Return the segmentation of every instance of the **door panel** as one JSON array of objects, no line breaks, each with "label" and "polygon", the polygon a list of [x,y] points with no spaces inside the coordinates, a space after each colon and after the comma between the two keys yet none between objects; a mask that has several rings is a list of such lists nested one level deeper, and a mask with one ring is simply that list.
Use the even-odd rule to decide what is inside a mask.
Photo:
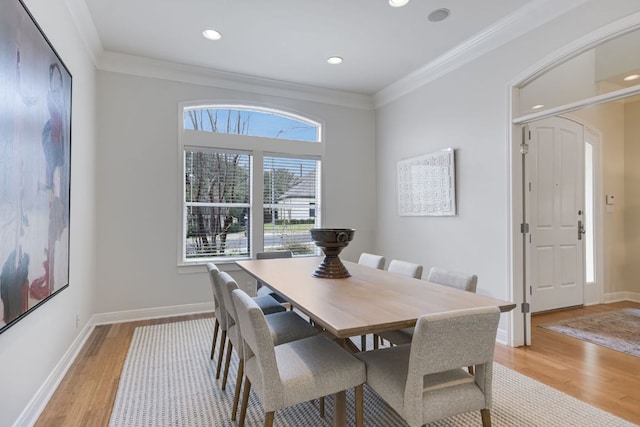
[{"label": "door panel", "polygon": [[584,200],[584,142],[582,126],[570,120],[556,117],[529,124],[530,137],[526,168],[529,174],[529,207],[527,220],[530,226],[530,240],[528,254],[528,282],[531,287],[532,312],[542,311],[583,304],[584,281],[583,240],[578,238],[578,220],[582,219]]}]

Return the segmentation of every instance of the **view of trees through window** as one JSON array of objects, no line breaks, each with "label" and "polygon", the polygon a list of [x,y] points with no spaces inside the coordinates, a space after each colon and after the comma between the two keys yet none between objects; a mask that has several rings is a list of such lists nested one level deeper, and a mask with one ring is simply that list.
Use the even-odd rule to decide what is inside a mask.
[{"label": "view of trees through window", "polygon": [[[235,149],[226,148],[184,146],[184,258],[189,260],[213,258],[241,258],[250,256],[252,243],[262,246],[255,251],[291,250],[296,255],[315,253],[316,249],[310,238],[309,229],[319,225],[319,159],[285,153],[261,153],[262,162],[255,164],[255,153],[240,146]],[[185,129],[226,134],[258,136],[267,138],[298,139],[309,142],[319,139],[317,125],[270,112],[208,107],[199,109],[185,109],[184,116]],[[260,195],[252,191],[252,174],[263,175],[263,190]],[[262,204],[262,218],[252,215],[253,207]],[[262,239],[252,239],[252,225],[257,230],[262,230]]]}]

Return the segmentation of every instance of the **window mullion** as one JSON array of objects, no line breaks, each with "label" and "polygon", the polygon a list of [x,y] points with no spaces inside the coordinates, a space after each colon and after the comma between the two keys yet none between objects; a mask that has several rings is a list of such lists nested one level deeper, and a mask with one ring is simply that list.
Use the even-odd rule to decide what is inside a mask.
[{"label": "window mullion", "polygon": [[264,200],[264,167],[263,163],[264,155],[264,151],[254,151],[252,158],[253,165],[251,169],[252,173],[251,180],[252,180],[251,203],[252,207],[251,212],[251,229],[255,231],[251,233],[251,255],[255,258],[255,253],[263,251],[264,247],[264,212],[263,208]]}]

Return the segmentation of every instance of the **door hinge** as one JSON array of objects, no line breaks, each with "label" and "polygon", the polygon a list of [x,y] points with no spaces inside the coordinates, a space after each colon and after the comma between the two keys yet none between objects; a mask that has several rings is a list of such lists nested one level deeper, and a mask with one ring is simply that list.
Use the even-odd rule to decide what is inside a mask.
[{"label": "door hinge", "polygon": [[526,302],[523,302],[521,306],[521,312],[524,313],[529,313],[530,311],[530,304]]},{"label": "door hinge", "polygon": [[521,233],[525,234],[528,233],[529,233],[529,224],[527,223],[522,223],[521,226]]},{"label": "door hinge", "polygon": [[529,148],[528,144],[524,143],[520,145],[520,153],[525,155],[528,154],[528,150]]}]

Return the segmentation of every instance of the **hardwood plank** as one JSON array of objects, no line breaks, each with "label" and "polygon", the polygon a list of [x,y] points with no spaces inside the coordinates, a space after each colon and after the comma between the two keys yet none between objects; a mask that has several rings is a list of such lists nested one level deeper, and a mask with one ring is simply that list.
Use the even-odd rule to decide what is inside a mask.
[{"label": "hardwood plank", "polygon": [[631,302],[617,303],[576,308],[545,313],[532,316],[532,347],[512,348],[497,344],[495,361],[579,399],[616,415],[636,424],[640,424],[640,359],[636,357],[601,346],[589,343],[539,327],[541,323],[567,319],[595,313],[600,313],[626,307],[640,308],[640,304]]}]

